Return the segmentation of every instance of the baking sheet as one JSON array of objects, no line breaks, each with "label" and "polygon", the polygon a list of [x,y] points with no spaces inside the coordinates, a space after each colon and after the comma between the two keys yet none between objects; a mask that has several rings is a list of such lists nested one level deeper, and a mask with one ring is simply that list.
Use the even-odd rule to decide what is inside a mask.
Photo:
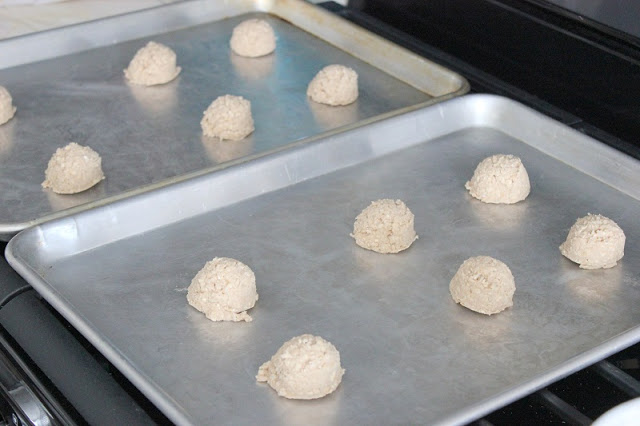
[{"label": "baking sheet", "polygon": [[[469,88],[464,78],[367,32],[330,13],[301,1],[285,0],[267,2],[238,0],[228,2],[190,1],[0,42],[0,83],[10,90],[18,112],[13,120],[0,127],[0,239],[6,240],[25,227],[112,201],[280,149],[290,143],[355,126],[464,93]],[[41,187],[47,163],[56,149],[73,141],[94,148],[102,157],[106,179],[88,191],[73,195],[59,195]],[[225,94],[241,95],[251,101],[256,130],[252,135],[236,143],[202,136],[200,122],[204,109],[218,96]],[[128,84],[122,73],[137,50],[153,39],[175,49],[182,71],[177,79],[163,86],[144,87]],[[359,74],[360,98],[352,105],[334,108],[307,100],[306,85],[323,66],[337,62],[354,68]],[[231,54],[227,43],[235,25],[250,17],[264,17],[276,29],[277,52],[254,60]]]},{"label": "baking sheet", "polygon": [[[11,265],[174,421],[181,424],[457,424],[467,422],[640,340],[640,252],[638,248],[640,203],[639,162],[515,102],[495,96],[474,94],[405,114],[269,156],[26,230],[10,241],[5,252]],[[321,335],[338,347],[346,373],[338,390],[320,401],[291,401],[280,398],[268,386],[254,383],[257,370],[289,338],[304,333]],[[186,304],[186,287],[204,263],[217,255],[240,259],[255,271],[260,299],[250,312],[252,323],[213,323]],[[517,284],[513,308],[488,318],[453,303],[448,288],[451,277],[467,257],[484,254],[499,258],[511,268]],[[415,215],[415,227],[420,238],[405,252],[387,256],[359,248],[349,236],[355,216],[372,201],[381,198],[402,198]],[[561,256],[558,249],[575,220],[589,212],[603,214],[617,221],[627,235],[625,256],[615,269],[586,271]],[[532,182],[531,196],[517,205],[488,205],[471,198],[463,187],[480,160],[497,152],[521,156]]]}]

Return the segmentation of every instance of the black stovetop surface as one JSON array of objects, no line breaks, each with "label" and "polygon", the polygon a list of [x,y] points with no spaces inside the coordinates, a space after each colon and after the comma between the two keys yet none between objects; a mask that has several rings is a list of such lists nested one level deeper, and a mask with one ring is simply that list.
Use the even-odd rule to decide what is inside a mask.
[{"label": "black stovetop surface", "polygon": [[592,21],[540,0],[358,0],[349,2],[349,7],[335,12],[363,26],[463,74],[470,82],[472,92],[491,92],[514,98],[638,158],[640,154],[640,39]]}]

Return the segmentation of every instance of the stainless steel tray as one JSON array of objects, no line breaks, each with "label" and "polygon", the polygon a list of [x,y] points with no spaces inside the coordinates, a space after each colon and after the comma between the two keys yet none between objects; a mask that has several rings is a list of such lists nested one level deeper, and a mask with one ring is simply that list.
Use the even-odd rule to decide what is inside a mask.
[{"label": "stainless steel tray", "polygon": [[[25,230],[9,242],[6,252],[9,263],[173,420],[183,424],[429,424],[464,423],[640,340],[640,224],[640,162],[506,98],[473,94],[299,146],[213,174],[209,174]],[[254,379],[257,369],[285,340],[302,333],[318,334],[336,344],[347,372],[336,393],[317,401],[287,401]],[[203,263],[216,255],[237,258],[255,270],[260,300],[252,311],[252,323],[212,323],[186,304],[186,288]],[[490,318],[455,305],[448,292],[449,281],[464,259],[483,253],[505,261],[514,273],[517,287],[513,308]],[[410,249],[397,255],[383,255],[358,248],[349,236],[355,216],[372,200],[389,197],[403,199],[414,213],[418,239]],[[590,211],[615,219],[628,235],[625,257],[614,269],[586,271],[561,256],[558,249],[573,222]],[[532,193],[524,202],[509,206],[486,205],[470,197],[464,187],[480,159],[499,152],[521,156],[532,181]]]},{"label": "stainless steel tray", "polygon": [[[277,150],[294,141],[339,131],[465,93],[469,86],[462,77],[366,31],[318,7],[296,0],[258,1],[189,1],[0,42],[0,84],[9,88],[18,109],[15,119],[0,128],[0,239],[6,240],[26,227],[103,204]],[[106,180],[88,191],[74,195],[57,195],[40,187],[47,163],[55,149],[72,141],[90,146],[102,155]],[[199,121],[208,104],[219,95],[230,93],[250,98],[257,130],[249,137],[236,143],[202,137]],[[167,44],[175,50],[183,73],[168,85],[146,88],[127,84],[122,72],[136,51],[151,39]],[[360,97],[353,105],[335,108],[307,101],[306,86],[318,70],[331,62],[352,66],[359,73]],[[230,54],[228,42],[233,27],[250,16],[262,16],[274,26],[279,43],[275,54],[251,60]]]}]

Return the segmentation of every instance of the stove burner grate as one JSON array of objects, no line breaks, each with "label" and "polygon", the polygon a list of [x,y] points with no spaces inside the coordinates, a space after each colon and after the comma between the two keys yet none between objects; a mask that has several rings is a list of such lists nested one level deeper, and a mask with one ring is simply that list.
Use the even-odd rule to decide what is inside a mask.
[{"label": "stove burner grate", "polygon": [[602,414],[612,408],[635,397],[640,397],[640,343],[633,346],[587,368],[573,374],[496,411],[473,423],[472,426],[496,426],[513,424],[528,425],[539,425],[545,423],[584,426],[589,425]]}]

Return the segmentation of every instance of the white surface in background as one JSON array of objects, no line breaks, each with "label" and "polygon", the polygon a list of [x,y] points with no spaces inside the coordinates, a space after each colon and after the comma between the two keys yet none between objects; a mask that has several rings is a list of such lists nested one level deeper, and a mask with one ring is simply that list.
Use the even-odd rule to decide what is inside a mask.
[{"label": "white surface in background", "polygon": [[636,426],[640,425],[640,398],[635,398],[613,408],[606,412],[595,421],[591,426]]},{"label": "white surface in background", "polygon": [[[0,0],[0,39],[8,38],[30,33],[97,19],[161,5],[174,2],[179,0]],[[342,5],[346,5],[349,0],[333,0]],[[311,3],[316,3],[321,0],[315,0]]]},{"label": "white surface in background", "polygon": [[[30,33],[120,14],[170,3],[177,0],[75,0],[51,2],[51,0],[0,0],[0,39],[8,38]],[[46,5],[42,1],[47,1]]]},{"label": "white surface in background", "polygon": [[67,0],[0,0],[0,6],[13,5],[27,5],[40,4],[51,3],[65,1]]}]

